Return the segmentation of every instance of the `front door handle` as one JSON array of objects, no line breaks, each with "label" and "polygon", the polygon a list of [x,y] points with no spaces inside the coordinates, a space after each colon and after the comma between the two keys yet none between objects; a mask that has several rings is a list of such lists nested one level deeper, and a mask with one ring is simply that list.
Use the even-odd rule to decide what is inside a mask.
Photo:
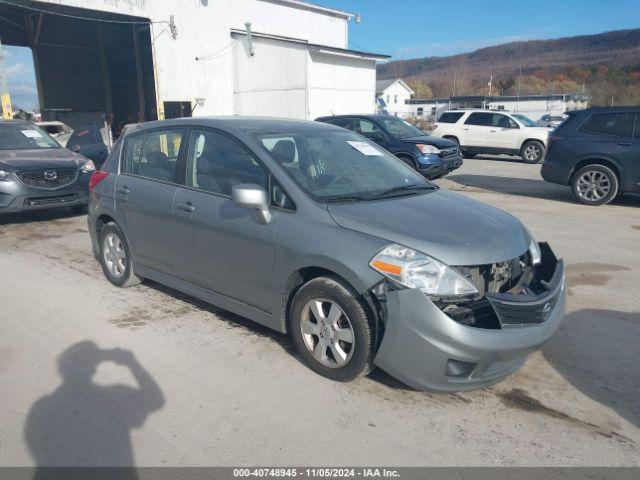
[{"label": "front door handle", "polygon": [[624,146],[627,147],[633,145],[629,142],[618,142],[619,147],[620,146]]},{"label": "front door handle", "polygon": [[123,195],[127,195],[130,193],[130,189],[128,187],[124,186],[117,189],[117,192]]},{"label": "front door handle", "polygon": [[185,212],[190,213],[194,212],[195,208],[191,202],[184,202],[186,203],[181,203],[176,205],[176,208]]}]

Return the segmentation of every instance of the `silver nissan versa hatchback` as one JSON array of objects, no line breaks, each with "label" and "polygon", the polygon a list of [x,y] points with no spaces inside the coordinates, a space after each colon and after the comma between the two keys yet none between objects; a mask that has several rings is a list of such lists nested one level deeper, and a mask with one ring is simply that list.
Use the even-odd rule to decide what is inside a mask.
[{"label": "silver nissan versa hatchback", "polygon": [[313,370],[333,380],[350,381],[378,366],[413,388],[452,391],[479,388],[497,382],[520,367],[530,353],[544,344],[558,327],[565,313],[564,267],[546,243],[537,243],[519,220],[502,211],[435,186],[385,150],[357,134],[329,124],[275,119],[235,117],[167,120],[131,126],[118,141],[102,169],[91,176],[88,224],[94,251],[108,280],[118,286],[130,286],[146,277],[290,335],[303,358]]}]

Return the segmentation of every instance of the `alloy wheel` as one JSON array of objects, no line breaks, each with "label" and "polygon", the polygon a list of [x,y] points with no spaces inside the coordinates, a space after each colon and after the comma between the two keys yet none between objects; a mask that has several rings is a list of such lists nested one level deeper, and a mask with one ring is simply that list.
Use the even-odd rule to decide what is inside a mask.
[{"label": "alloy wheel", "polygon": [[607,175],[599,171],[592,170],[584,173],[578,178],[576,186],[578,196],[583,199],[591,202],[595,202],[600,200],[609,194],[611,187],[611,181]]},{"label": "alloy wheel", "polygon": [[534,144],[530,144],[532,145],[528,145],[524,151],[523,155],[526,160],[532,162],[534,162],[538,160],[540,156],[541,151],[539,146]]},{"label": "alloy wheel", "polygon": [[349,319],[342,308],[336,302],[326,299],[318,298],[308,301],[302,311],[300,326],[304,344],[315,360],[325,367],[334,368],[342,367],[347,364],[353,355],[355,343],[355,337],[353,328]]},{"label": "alloy wheel", "polygon": [[120,278],[124,275],[126,268],[126,252],[123,244],[120,238],[113,233],[109,233],[104,237],[103,244],[103,257],[106,267],[111,275],[112,275],[116,278]]}]

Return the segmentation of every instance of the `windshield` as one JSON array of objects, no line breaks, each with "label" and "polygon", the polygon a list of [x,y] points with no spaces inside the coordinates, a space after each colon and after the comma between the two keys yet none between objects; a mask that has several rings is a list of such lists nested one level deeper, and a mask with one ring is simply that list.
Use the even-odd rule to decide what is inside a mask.
[{"label": "windshield", "polygon": [[47,149],[60,148],[59,144],[44,131],[40,128],[34,125],[25,123],[0,123],[0,150],[33,149]]},{"label": "windshield", "polygon": [[386,117],[383,117],[378,119],[381,124],[389,133],[392,136],[399,139],[417,137],[426,135],[426,133],[405,121],[393,116]]},{"label": "windshield", "polygon": [[516,119],[525,126],[528,127],[539,127],[539,124],[528,117],[524,115],[520,114],[512,114],[512,117]]},{"label": "windshield", "polygon": [[268,150],[271,155],[301,187],[305,191],[318,201],[369,200],[383,196],[394,196],[415,194],[422,190],[437,188],[401,161],[375,144],[351,132],[317,130],[272,134],[256,134],[257,140]]}]

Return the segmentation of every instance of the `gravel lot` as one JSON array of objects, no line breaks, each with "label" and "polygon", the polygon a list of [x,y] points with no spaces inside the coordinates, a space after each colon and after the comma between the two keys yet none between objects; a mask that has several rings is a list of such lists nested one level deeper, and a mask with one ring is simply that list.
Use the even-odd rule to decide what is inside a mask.
[{"label": "gravel lot", "polygon": [[[620,198],[615,204],[596,208],[575,204],[568,189],[542,182],[538,168],[500,158],[472,160],[438,184],[513,212],[527,224],[539,240],[547,240],[568,265],[569,309],[565,323],[543,350],[531,356],[523,370],[495,387],[457,395],[424,393],[409,390],[380,371],[351,384],[336,384],[314,374],[302,364],[287,337],[148,281],[130,289],[118,289],[107,283],[91,253],[85,219],[62,212],[0,217],[0,283],[3,294],[0,315],[0,466],[44,464],[83,465],[349,465],[640,466],[640,299],[640,198]],[[144,387],[138,391],[136,376]]]}]

